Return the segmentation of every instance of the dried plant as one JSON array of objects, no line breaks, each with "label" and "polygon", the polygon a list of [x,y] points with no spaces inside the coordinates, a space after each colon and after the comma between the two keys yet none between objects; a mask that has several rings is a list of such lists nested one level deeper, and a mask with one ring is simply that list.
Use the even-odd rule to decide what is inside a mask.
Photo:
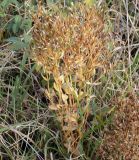
[{"label": "dried plant", "polygon": [[91,111],[89,107],[92,96],[92,86],[94,81],[94,77],[96,74],[96,69],[100,68],[102,73],[104,72],[107,67],[107,58],[109,57],[108,46],[108,37],[104,30],[105,30],[105,26],[103,17],[101,13],[94,7],[89,7],[82,4],[79,4],[66,10],[57,10],[55,13],[53,9],[50,11],[45,9],[40,5],[38,8],[38,13],[33,15],[34,22],[33,35],[34,44],[32,48],[32,57],[36,62],[40,66],[43,77],[46,81],[47,85],[45,93],[50,102],[49,108],[55,112],[57,120],[59,121],[61,126],[63,138],[63,142],[68,151],[75,155],[79,154],[78,144],[87,128],[86,127],[87,119]]},{"label": "dried plant", "polygon": [[103,137],[103,142],[100,146],[100,148],[98,152],[98,155],[100,155],[100,159],[104,159],[110,160],[114,159],[116,160],[123,159],[127,160],[131,159],[138,160],[139,156],[139,146],[138,148],[139,140],[139,126],[138,128],[139,120],[139,103],[138,101],[139,97],[135,94],[137,93],[129,93],[127,97],[122,99],[121,98],[117,98],[114,103],[117,105],[118,105],[115,112],[112,124],[105,128],[102,135]]}]

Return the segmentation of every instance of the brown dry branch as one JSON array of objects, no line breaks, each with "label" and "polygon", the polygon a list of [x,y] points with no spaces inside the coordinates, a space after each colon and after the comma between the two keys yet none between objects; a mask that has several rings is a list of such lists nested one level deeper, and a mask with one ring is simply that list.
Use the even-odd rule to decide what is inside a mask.
[{"label": "brown dry branch", "polygon": [[108,34],[105,33],[105,26],[104,19],[100,11],[99,11],[94,7],[88,7],[82,4],[78,4],[78,5],[63,11],[58,10],[57,12],[51,11],[45,9],[40,5],[38,9],[38,13],[33,15],[34,22],[33,35],[34,45],[32,48],[32,57],[40,68],[42,69],[42,74],[47,83],[45,94],[50,101],[49,109],[55,111],[57,118],[61,125],[63,136],[63,142],[68,151],[75,155],[79,154],[78,143],[86,129],[86,124],[87,118],[90,112],[89,105],[91,100],[92,94],[92,89],[89,85],[93,83],[93,77],[96,73],[96,69],[101,69],[102,75],[107,68],[107,64],[109,55],[108,49]]}]

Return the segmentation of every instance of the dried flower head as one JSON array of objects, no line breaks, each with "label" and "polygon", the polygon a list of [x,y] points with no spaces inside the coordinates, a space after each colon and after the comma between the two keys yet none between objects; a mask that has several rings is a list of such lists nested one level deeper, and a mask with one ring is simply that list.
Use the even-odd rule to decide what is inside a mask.
[{"label": "dried flower head", "polygon": [[34,20],[33,37],[34,41],[34,45],[32,48],[32,56],[36,63],[42,67],[43,71],[43,78],[47,81],[48,85],[46,89],[46,96],[50,99],[50,104],[49,108],[56,111],[58,121],[60,122],[63,133],[64,144],[68,148],[71,153],[78,154],[78,143],[86,129],[85,125],[87,118],[89,114],[89,105],[91,98],[90,98],[92,94],[91,90],[92,90],[88,84],[91,84],[97,68],[107,69],[106,68],[107,59],[109,54],[107,47],[108,41],[107,42],[108,37],[104,31],[105,26],[103,17],[96,8],[92,7],[88,7],[82,4],[79,4],[67,10],[65,10],[54,12],[54,10],[45,10],[40,6],[37,14],[33,16]]}]

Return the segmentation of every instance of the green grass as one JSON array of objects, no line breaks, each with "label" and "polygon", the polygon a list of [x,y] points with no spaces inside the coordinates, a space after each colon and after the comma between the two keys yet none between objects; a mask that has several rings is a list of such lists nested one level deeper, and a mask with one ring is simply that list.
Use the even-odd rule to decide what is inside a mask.
[{"label": "green grass", "polygon": [[[61,130],[58,123],[55,118],[55,115],[48,110],[48,101],[43,93],[45,86],[45,82],[39,73],[35,69],[35,65],[30,59],[28,54],[27,45],[30,41],[31,37],[27,37],[25,41],[25,35],[30,36],[30,25],[24,30],[23,28],[19,28],[19,24],[15,25],[15,21],[12,21],[12,23],[8,23],[7,27],[4,31],[4,37],[0,39],[0,160],[13,160],[17,159],[22,160],[37,159],[41,160],[46,159],[54,160],[56,159],[60,160],[72,159],[71,155],[67,152],[62,143],[61,134]],[[104,6],[108,5],[106,12],[110,15],[110,20],[114,27],[114,32],[113,37],[117,43],[112,52],[111,68],[108,73],[102,76],[100,80],[101,84],[94,87],[94,94],[96,97],[92,102],[91,106],[92,108],[92,114],[88,122],[88,130],[84,135],[80,143],[80,157],[75,158],[80,160],[93,160],[96,156],[96,152],[102,140],[101,133],[106,125],[111,124],[114,107],[112,101],[119,96],[124,98],[128,92],[134,92],[139,95],[139,43],[138,45],[139,39],[138,12],[139,8],[135,0],[126,5],[126,0],[120,1],[109,0]],[[22,15],[23,20],[27,18],[28,10],[24,13],[23,5],[16,10],[20,11],[16,14]],[[7,24],[7,18],[1,18],[6,14],[7,16],[7,11],[2,9],[0,20],[4,20],[0,30]],[[16,37],[23,39],[22,43],[18,43],[17,39],[5,41],[5,39],[11,38]],[[13,50],[10,45],[14,40],[15,49]],[[15,13],[11,13],[10,20],[15,17]],[[101,5],[103,5],[100,1],[96,1]],[[31,23],[30,18],[28,22]],[[17,19],[16,23],[19,19]]]}]

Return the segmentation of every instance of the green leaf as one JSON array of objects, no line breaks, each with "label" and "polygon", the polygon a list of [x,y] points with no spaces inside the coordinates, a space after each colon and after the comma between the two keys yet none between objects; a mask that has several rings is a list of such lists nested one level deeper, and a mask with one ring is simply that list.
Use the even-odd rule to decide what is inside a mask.
[{"label": "green leaf", "polygon": [[28,44],[31,42],[32,36],[28,34],[24,34],[23,38],[25,43]]},{"label": "green leaf", "polygon": [[2,17],[2,18],[6,16],[6,15],[3,9],[1,7],[0,9],[0,17]]},{"label": "green leaf", "polygon": [[14,50],[18,50],[23,49],[27,47],[27,44],[21,41],[17,41],[17,42],[12,44],[11,48]]},{"label": "green leaf", "polygon": [[4,8],[5,9],[9,6],[10,2],[10,0],[3,0],[0,4],[0,6]]},{"label": "green leaf", "polygon": [[85,4],[89,6],[91,6],[95,4],[96,4],[96,0],[84,0]]},{"label": "green leaf", "polygon": [[20,41],[20,38],[19,37],[11,37],[9,38],[4,41],[8,42],[17,43],[15,42]]},{"label": "green leaf", "polygon": [[139,69],[139,52],[137,52],[133,60],[133,62],[131,66],[131,68],[132,72],[136,70],[138,67]]},{"label": "green leaf", "polygon": [[20,28],[23,30],[28,31],[32,26],[32,20],[28,18],[29,19],[24,19],[21,24]]},{"label": "green leaf", "polygon": [[17,15],[13,18],[15,19],[15,23],[20,23],[22,19],[22,16],[18,15]]},{"label": "green leaf", "polygon": [[12,27],[12,29],[13,33],[17,33],[19,30],[22,19],[22,16],[18,15],[17,14],[14,18],[14,23]]},{"label": "green leaf", "polygon": [[47,0],[47,4],[50,5],[54,3],[53,0]]},{"label": "green leaf", "polygon": [[24,40],[20,40],[22,39],[18,37],[11,37],[5,40],[7,42],[12,42],[11,48],[14,50],[24,49],[25,48],[29,47],[30,42],[32,37],[30,36],[32,35],[24,34],[25,35],[21,38]]},{"label": "green leaf", "polygon": [[20,3],[16,0],[3,0],[0,4],[0,5],[3,9],[7,9],[8,8],[10,4],[15,4],[17,7],[19,4]]}]

